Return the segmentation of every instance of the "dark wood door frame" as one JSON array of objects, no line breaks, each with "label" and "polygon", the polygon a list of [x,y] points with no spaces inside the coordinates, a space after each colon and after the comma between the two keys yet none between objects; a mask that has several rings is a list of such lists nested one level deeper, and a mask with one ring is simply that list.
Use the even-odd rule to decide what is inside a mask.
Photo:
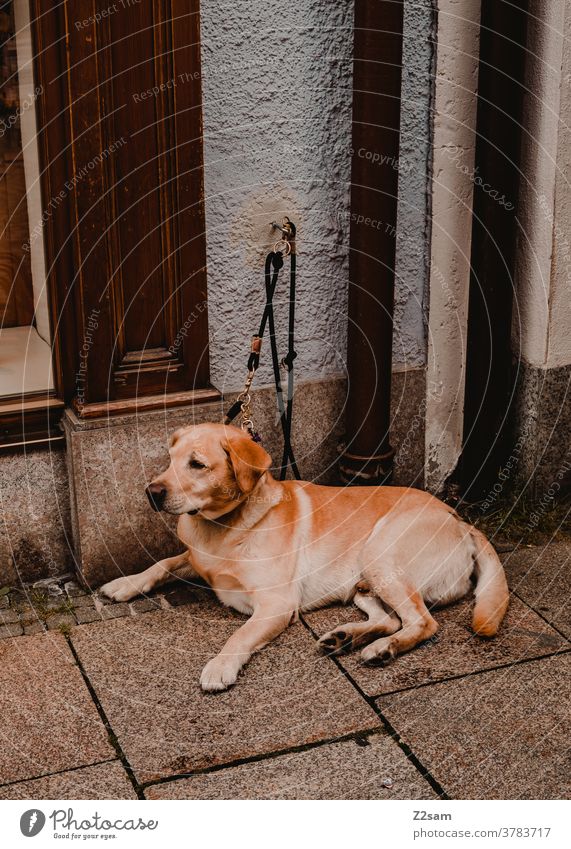
[{"label": "dark wood door frame", "polygon": [[30,6],[35,80],[42,93],[36,100],[37,138],[44,223],[42,231],[46,261],[47,285],[52,335],[52,346],[56,392],[60,399],[72,400],[75,390],[75,375],[77,364],[76,290],[72,286],[74,262],[71,234],[71,214],[69,201],[51,203],[51,198],[57,198],[70,173],[68,102],[65,78],[62,74],[65,52],[65,30],[62,23],[62,10],[59,4],[51,5],[43,0],[31,0]]}]

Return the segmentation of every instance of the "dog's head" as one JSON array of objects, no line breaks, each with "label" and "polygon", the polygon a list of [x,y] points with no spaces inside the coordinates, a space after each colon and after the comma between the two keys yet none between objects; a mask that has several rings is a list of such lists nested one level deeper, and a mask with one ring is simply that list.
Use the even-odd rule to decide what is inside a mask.
[{"label": "dog's head", "polygon": [[169,451],[171,459],[169,467],[149,484],[146,491],[153,509],[179,515],[199,513],[205,517],[213,519],[228,513],[248,497],[262,476],[271,467],[271,459],[267,452],[246,433],[236,427],[219,424],[204,424],[179,429],[173,434]]}]

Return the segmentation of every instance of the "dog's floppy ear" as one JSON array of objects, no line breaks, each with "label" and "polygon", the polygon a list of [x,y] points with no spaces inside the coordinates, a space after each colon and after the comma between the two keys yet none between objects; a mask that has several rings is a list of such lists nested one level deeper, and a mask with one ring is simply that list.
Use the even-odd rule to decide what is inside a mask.
[{"label": "dog's floppy ear", "polygon": [[272,461],[270,456],[260,444],[252,440],[249,435],[236,429],[236,432],[229,434],[223,444],[223,448],[228,454],[239,489],[246,494],[251,492],[263,473],[269,469]]},{"label": "dog's floppy ear", "polygon": [[190,426],[185,426],[178,429],[172,434],[170,439],[169,448],[172,448],[183,434],[190,429]]}]

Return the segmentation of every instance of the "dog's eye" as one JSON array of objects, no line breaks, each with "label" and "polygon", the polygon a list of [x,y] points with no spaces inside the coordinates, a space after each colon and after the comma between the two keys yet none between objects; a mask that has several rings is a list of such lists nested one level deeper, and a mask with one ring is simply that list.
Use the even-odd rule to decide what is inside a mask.
[{"label": "dog's eye", "polygon": [[206,465],[195,459],[191,459],[189,463],[190,468],[197,469],[205,469]]}]

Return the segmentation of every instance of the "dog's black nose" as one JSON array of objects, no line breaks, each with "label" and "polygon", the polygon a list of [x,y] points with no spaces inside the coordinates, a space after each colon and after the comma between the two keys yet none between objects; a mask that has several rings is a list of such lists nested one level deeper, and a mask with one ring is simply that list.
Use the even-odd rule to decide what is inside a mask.
[{"label": "dog's black nose", "polygon": [[154,511],[161,511],[166,497],[167,491],[161,484],[150,483],[145,490],[150,504]]}]

